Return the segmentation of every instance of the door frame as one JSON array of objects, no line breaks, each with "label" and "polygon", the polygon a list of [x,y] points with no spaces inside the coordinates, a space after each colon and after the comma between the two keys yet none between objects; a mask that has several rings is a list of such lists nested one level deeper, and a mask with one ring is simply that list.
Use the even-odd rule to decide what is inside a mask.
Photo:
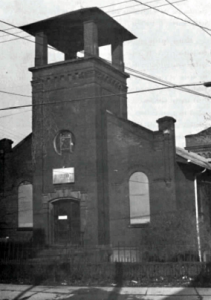
[{"label": "door frame", "polygon": [[[55,235],[54,230],[54,206],[55,202],[60,202],[64,201],[77,202],[79,205],[79,214],[80,212],[80,199],[72,197],[60,197],[62,198],[57,198],[50,201],[49,202],[49,219],[48,224],[49,224],[48,228],[49,234],[49,244],[52,245],[58,245],[58,243],[55,243],[54,236]],[[80,225],[81,227],[81,224]]]}]

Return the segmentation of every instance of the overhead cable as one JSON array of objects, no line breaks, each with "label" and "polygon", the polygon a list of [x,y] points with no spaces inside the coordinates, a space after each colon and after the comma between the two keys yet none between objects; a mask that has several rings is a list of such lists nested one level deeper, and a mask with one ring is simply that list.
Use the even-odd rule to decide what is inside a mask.
[{"label": "overhead cable", "polygon": [[[127,6],[120,8],[114,9],[110,11],[106,11],[106,13],[111,13],[112,12],[121,10],[130,8],[140,6],[140,4],[136,4],[136,5]],[[145,3],[150,3],[155,2],[162,1],[164,0],[152,0]],[[183,0],[185,1],[187,0]],[[132,1],[133,3],[133,0]]]},{"label": "overhead cable", "polygon": [[[112,16],[113,18],[122,16],[134,13],[136,13],[149,10],[152,8],[145,8],[147,9],[143,9],[130,12],[122,14]],[[166,6],[168,6],[168,4],[164,4],[160,5],[152,7],[153,8],[161,7]],[[174,3],[178,3],[188,1],[186,0],[180,0],[173,2]],[[140,2],[139,4],[141,4]]]},{"label": "overhead cable", "polygon": [[[166,15],[170,17],[172,17],[183,22],[193,25],[196,27],[204,28],[205,29],[211,31],[211,29],[204,26],[198,25],[198,24],[196,25],[195,23],[191,22],[188,21],[180,18],[176,16],[163,11],[149,5],[138,0],[132,0],[143,5],[144,6],[149,7],[147,8],[152,9],[158,12]],[[177,2],[172,2],[175,3]]]},{"label": "overhead cable", "polygon": [[133,2],[133,0],[126,0],[128,1],[124,1],[112,4],[100,7],[101,8],[105,8],[118,5],[130,2]]},{"label": "overhead cable", "polygon": [[[35,104],[31,104],[16,106],[1,108],[0,111],[10,110],[15,109],[19,109],[27,107],[42,106],[44,106],[54,104],[59,105],[64,103],[71,102],[86,100],[90,100],[102,98],[106,98],[116,96],[125,96],[125,95],[141,93],[155,91],[168,89],[172,89],[177,87],[196,86],[201,86],[205,84],[203,83],[194,83],[192,84],[185,84],[181,85],[169,86],[157,88],[140,90],[133,91],[125,93],[120,93],[105,95],[101,96],[100,94],[99,96],[80,98],[76,99],[66,100],[58,102],[59,101],[53,102],[39,103]],[[206,96],[203,96],[210,99],[211,97],[211,96],[204,95]]]},{"label": "overhead cable", "polygon": [[202,27],[191,18],[186,14],[178,8],[171,2],[167,0],[166,1],[166,2],[176,9],[178,11],[187,18],[195,24],[206,33],[210,36],[211,36],[211,35],[207,30]]},{"label": "overhead cable", "polygon": [[14,115],[22,114],[23,113],[28,112],[32,112],[32,109],[28,110],[26,110],[21,112],[10,114],[5,115],[1,116],[0,115],[0,119],[13,116]]}]

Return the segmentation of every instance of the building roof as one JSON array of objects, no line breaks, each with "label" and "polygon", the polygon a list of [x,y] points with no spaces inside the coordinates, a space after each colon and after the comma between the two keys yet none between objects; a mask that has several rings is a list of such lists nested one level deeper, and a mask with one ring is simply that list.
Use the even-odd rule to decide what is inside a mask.
[{"label": "building roof", "polygon": [[176,154],[180,157],[184,158],[186,161],[191,163],[202,167],[207,169],[211,170],[211,165],[206,158],[197,154],[186,150],[182,148],[176,147]]},{"label": "building roof", "polygon": [[206,129],[199,132],[195,134],[191,134],[184,136],[187,137],[202,136],[210,136],[211,134],[211,127],[210,127],[206,128]]},{"label": "building roof", "polygon": [[82,9],[70,12],[23,26],[20,27],[21,29],[34,36],[37,34],[35,33],[43,32],[47,35],[48,39],[48,44],[65,53],[67,49],[69,50],[80,51],[84,49],[83,40],[83,24],[84,22],[92,20],[97,23],[98,27],[98,42],[99,46],[109,45],[116,40],[117,33],[122,41],[125,41],[135,39],[136,37],[116,21],[100,9],[96,7],[92,7],[90,8]]}]

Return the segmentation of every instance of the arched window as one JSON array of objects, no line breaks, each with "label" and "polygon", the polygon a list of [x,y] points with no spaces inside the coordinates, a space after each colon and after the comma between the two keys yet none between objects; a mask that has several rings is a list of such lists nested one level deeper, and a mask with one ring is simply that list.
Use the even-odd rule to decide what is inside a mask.
[{"label": "arched window", "polygon": [[133,173],[129,180],[129,189],[130,211],[130,224],[132,225],[145,224],[150,222],[150,216],[149,187],[149,183],[148,178],[144,173],[140,172]]},{"label": "arched window", "polygon": [[18,227],[32,227],[33,225],[33,211],[32,192],[32,184],[26,181],[20,184],[18,188]]}]

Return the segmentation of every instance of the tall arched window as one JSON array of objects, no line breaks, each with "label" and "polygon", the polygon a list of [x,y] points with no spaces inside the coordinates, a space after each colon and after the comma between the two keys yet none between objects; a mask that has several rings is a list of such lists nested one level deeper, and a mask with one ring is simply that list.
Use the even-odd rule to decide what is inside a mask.
[{"label": "tall arched window", "polygon": [[18,227],[32,227],[33,225],[33,211],[32,192],[32,184],[26,181],[25,181],[21,183],[18,188]]},{"label": "tall arched window", "polygon": [[150,222],[150,209],[149,188],[149,183],[148,178],[145,173],[139,172],[135,172],[137,173],[132,174],[129,180],[129,189],[130,211],[130,224],[132,225],[145,224]]}]

